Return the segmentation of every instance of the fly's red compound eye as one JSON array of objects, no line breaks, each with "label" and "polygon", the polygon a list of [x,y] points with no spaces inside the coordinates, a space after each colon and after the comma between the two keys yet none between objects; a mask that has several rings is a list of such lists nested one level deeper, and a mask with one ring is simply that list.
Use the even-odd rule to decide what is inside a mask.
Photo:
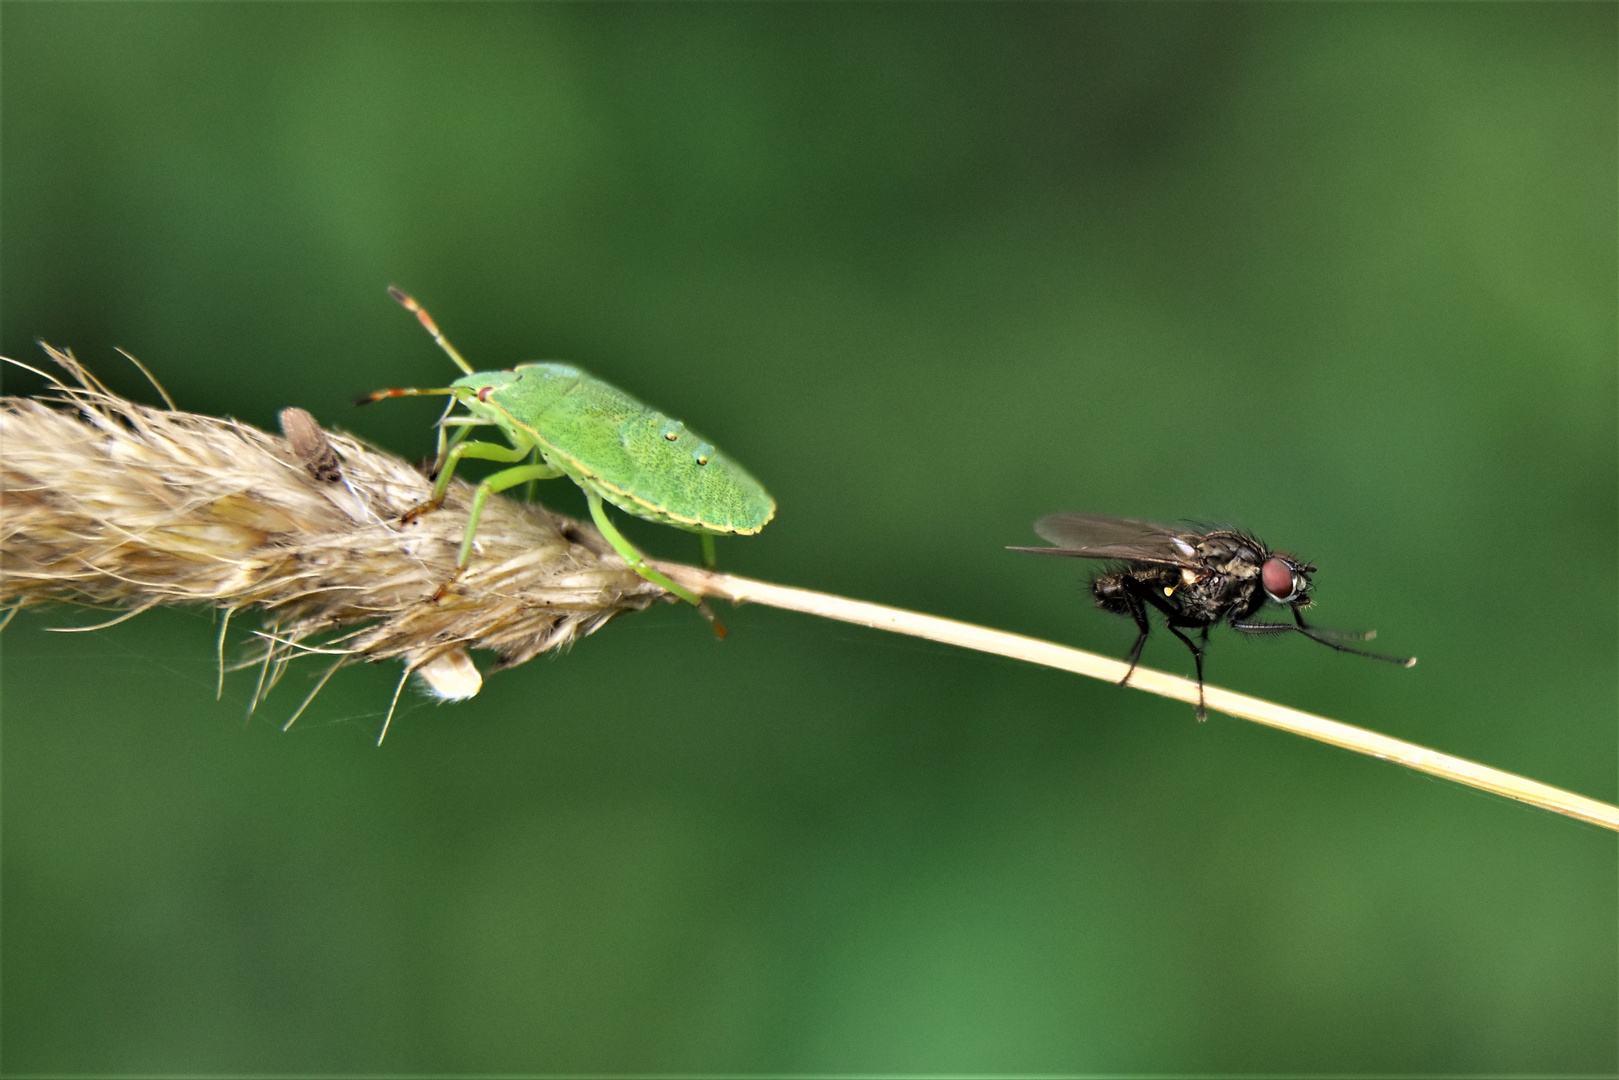
[{"label": "fly's red compound eye", "polygon": [[1296,591],[1295,579],[1291,568],[1281,559],[1273,557],[1266,560],[1262,566],[1261,575],[1263,587],[1272,599],[1285,603],[1292,599]]}]

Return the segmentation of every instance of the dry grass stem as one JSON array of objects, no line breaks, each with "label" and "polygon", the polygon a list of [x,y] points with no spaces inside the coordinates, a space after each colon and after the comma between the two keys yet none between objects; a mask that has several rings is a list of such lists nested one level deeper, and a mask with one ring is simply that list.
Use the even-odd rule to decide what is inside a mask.
[{"label": "dry grass stem", "polygon": [[[593,527],[497,496],[487,503],[470,569],[436,601],[429,599],[453,574],[473,488],[452,483],[444,509],[402,527],[401,515],[428,498],[429,482],[407,463],[347,436],[323,431],[300,409],[282,417],[291,442],[234,421],[135,404],[107,391],[68,353],[46,349],[67,374],[44,399],[0,398],[0,604],[11,605],[0,626],[20,607],[55,602],[112,608],[108,626],[160,604],[200,604],[224,609],[218,647],[222,674],[229,617],[240,609],[258,610],[265,620],[254,701],[275,684],[291,659],[306,655],[331,657],[321,680],[292,716],[296,719],[335,672],[346,663],[401,658],[405,667],[438,696],[452,700],[477,694],[482,679],[465,650],[490,649],[507,668],[591,633],[620,612],[641,609],[669,595],[628,569]],[[1115,682],[1127,671],[1123,662],[1032,638],[894,608],[662,562],[660,570],[700,595],[781,608],[947,643]],[[1211,686],[1205,692],[1208,707],[1619,831],[1619,808],[1403,741]],[[1131,686],[1192,704],[1198,700],[1195,682],[1139,667]]]},{"label": "dry grass stem", "polygon": [[[1037,639],[952,620],[816,592],[766,583],[676,564],[659,563],[659,569],[697,593],[738,603],[757,603],[973,649],[1117,683],[1129,669],[1122,661]],[[1212,686],[1205,688],[1207,708],[1378,758],[1618,831],[1619,808],[1516,775],[1360,728]],[[1138,666],[1129,686],[1194,705],[1198,702],[1197,682]]]}]

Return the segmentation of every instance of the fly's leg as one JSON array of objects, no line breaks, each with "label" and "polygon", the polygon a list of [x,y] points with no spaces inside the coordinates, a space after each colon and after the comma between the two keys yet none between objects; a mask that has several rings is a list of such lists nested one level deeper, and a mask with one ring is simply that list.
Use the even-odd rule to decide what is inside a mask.
[{"label": "fly's leg", "polygon": [[[1204,650],[1196,644],[1173,625],[1168,625],[1169,631],[1184,643],[1194,655],[1199,693],[1199,698],[1196,710],[1196,717],[1199,722],[1205,722],[1207,718],[1204,696],[1203,663]],[[1208,626],[1204,625],[1202,633],[1202,639],[1206,647]]]},{"label": "fly's leg", "polygon": [[484,479],[477,487],[471,504],[468,521],[457,563],[457,574],[463,572],[470,561],[474,537],[485,505],[490,495],[533,480],[554,478],[561,475],[560,471],[544,464],[532,465],[522,465],[497,472]]},{"label": "fly's leg", "polygon": [[1202,628],[1199,643],[1198,665],[1199,673],[1199,723],[1207,720],[1206,710],[1203,706],[1204,691],[1201,670],[1201,664],[1202,656],[1206,654],[1210,625],[1206,623]]},{"label": "fly's leg", "polygon": [[1122,687],[1128,684],[1139,662],[1146,641],[1150,633],[1150,625],[1145,609],[1137,597],[1126,593],[1129,604],[1129,613],[1136,623],[1139,633],[1128,655],[1129,669],[1118,685]]},{"label": "fly's leg", "polygon": [[1335,632],[1320,630],[1305,623],[1296,608],[1293,613],[1297,626],[1279,623],[1231,621],[1230,625],[1239,632],[1256,635],[1271,635],[1295,631],[1312,640],[1338,651],[1375,659],[1409,668],[1416,664],[1416,657],[1397,657],[1350,647],[1330,639],[1328,635]]},{"label": "fly's leg", "polygon": [[727,631],[700,597],[676,583],[663,574],[647,565],[641,552],[617,531],[607,516],[599,495],[587,489],[586,495],[592,517],[602,535],[629,566],[636,573],[697,608],[714,626],[717,636],[723,638]]},{"label": "fly's leg", "polygon": [[1193,654],[1195,662],[1199,693],[1196,715],[1198,721],[1203,722],[1208,718],[1204,700],[1203,661],[1209,628],[1207,623],[1201,625],[1202,648],[1177,628],[1177,622],[1184,626],[1198,624],[1186,622],[1182,613],[1154,589],[1130,579],[1126,583],[1132,587],[1131,595],[1147,602],[1164,614],[1168,630],[1186,645]]},{"label": "fly's leg", "polygon": [[1264,622],[1244,622],[1232,620],[1229,624],[1237,631],[1246,634],[1264,636],[1292,632],[1294,627],[1287,624]]},{"label": "fly's leg", "polygon": [[[454,574],[433,593],[428,602],[436,602],[441,599],[452,583],[463,573],[470,562],[474,540],[483,509],[490,495],[533,480],[552,478],[561,474],[549,466],[543,465],[523,465],[499,471],[484,479],[475,490]],[[461,447],[481,445],[462,443]]]},{"label": "fly's leg", "polygon": [[714,570],[717,564],[714,539],[712,534],[706,533],[699,534],[703,565],[707,570]]},{"label": "fly's leg", "polygon": [[[402,524],[411,524],[420,517],[438,508],[442,503],[450,481],[460,460],[467,457],[506,463],[522,462],[530,451],[494,443],[458,441],[445,454],[429,499],[408,511],[401,518]],[[545,471],[533,474],[538,478],[549,478],[561,475],[560,471],[543,465],[537,467]]]},{"label": "fly's leg", "polygon": [[[443,460],[447,451],[445,423],[459,401],[453,394],[449,399],[437,424],[437,432],[434,476]],[[458,434],[456,441],[460,441],[463,436]]]},{"label": "fly's leg", "polygon": [[647,565],[643,556],[612,524],[606,515],[599,495],[587,490],[586,495],[593,520],[604,537],[630,567],[637,573],[694,606],[700,606],[702,601],[696,595]]},{"label": "fly's leg", "polygon": [[1128,685],[1138,664],[1145,643],[1150,633],[1150,626],[1142,596],[1130,579],[1117,574],[1109,574],[1096,577],[1092,582],[1092,592],[1098,607],[1112,614],[1132,616],[1138,628],[1138,636],[1128,654],[1128,670],[1118,684],[1122,687]]},{"label": "fly's leg", "polygon": [[[1326,636],[1322,636],[1325,632],[1310,626],[1306,623],[1299,608],[1294,606],[1293,615],[1298,631],[1310,639],[1336,650],[1396,664],[1409,668],[1416,664],[1417,658],[1413,657],[1403,658],[1349,647],[1333,641]],[[1375,631],[1365,633],[1361,639],[1366,640],[1375,637]]]}]

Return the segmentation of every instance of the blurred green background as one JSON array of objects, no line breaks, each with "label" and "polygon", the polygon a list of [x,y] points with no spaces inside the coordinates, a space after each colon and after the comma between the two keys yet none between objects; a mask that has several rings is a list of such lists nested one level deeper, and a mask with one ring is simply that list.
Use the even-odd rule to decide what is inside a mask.
[{"label": "blurred green background", "polygon": [[[1409,672],[1294,641],[1214,636],[1209,679],[1610,800],[1616,796],[1616,15],[1614,5],[572,5],[12,4],[3,9],[3,351],[36,362],[35,337],[73,348],[117,388],[155,398],[112,346],[140,356],[186,408],[267,425],[291,403],[410,457],[427,452],[436,402],[347,403],[377,386],[442,384],[452,369],[383,288],[410,288],[478,366],[571,359],[698,427],[765,481],[782,510],[760,538],[720,542],[723,568],[1124,654],[1134,630],[1088,605],[1084,567],[1006,553],[1054,509],[1235,522],[1319,564],[1317,618],[1423,660]],[[565,655],[494,677],[475,701],[439,708],[409,694],[383,749],[372,746],[398,668],[346,671],[289,734],[278,729],[321,668],[294,671],[249,724],[250,672],[232,676],[215,702],[211,613],[160,611],[93,635],[44,633],[97,615],[64,611],[19,618],[4,635],[3,1005],[6,1071],[1604,1072],[1616,1069],[1616,839],[1600,830],[1217,715],[1075,677],[770,610],[731,610],[723,645],[686,609],[625,617]],[[634,521],[626,529],[656,555],[695,559],[691,537]],[[1145,663],[1190,674],[1190,657],[1160,631]],[[578,514],[578,492],[558,483],[541,497]],[[39,385],[8,369],[8,393]]]}]

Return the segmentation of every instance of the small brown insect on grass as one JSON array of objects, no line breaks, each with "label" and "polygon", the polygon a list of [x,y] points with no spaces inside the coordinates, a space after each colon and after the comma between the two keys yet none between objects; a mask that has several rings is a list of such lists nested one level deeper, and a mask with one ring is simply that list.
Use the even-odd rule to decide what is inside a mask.
[{"label": "small brown insect on grass", "polygon": [[338,483],[343,477],[337,453],[311,413],[301,408],[289,407],[278,412],[278,423],[293,453],[302,463],[312,478],[322,483]]}]

